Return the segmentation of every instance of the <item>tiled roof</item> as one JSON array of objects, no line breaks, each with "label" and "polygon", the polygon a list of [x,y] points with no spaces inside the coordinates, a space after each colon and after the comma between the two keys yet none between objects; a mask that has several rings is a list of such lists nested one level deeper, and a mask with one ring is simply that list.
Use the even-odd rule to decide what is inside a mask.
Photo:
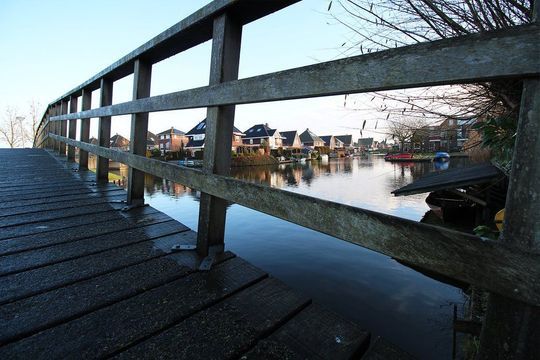
[{"label": "tiled roof", "polygon": [[326,146],[330,146],[330,141],[333,135],[329,135],[327,136],[320,136],[320,138],[324,141],[325,145]]},{"label": "tiled roof", "polygon": [[129,140],[121,135],[117,134],[110,138],[110,147],[121,147],[128,146],[130,142],[129,141]]},{"label": "tiled roof", "polygon": [[177,129],[174,129],[172,126],[171,128],[161,132],[156,135],[159,136],[164,135],[171,134],[171,132],[176,135],[185,135],[185,133],[184,132]]},{"label": "tiled roof", "polygon": [[312,132],[308,129],[307,129],[301,134],[300,135],[300,139],[302,142],[303,143],[315,142],[316,141],[324,142],[321,138]]},{"label": "tiled roof", "polygon": [[361,146],[371,146],[373,143],[373,138],[359,138],[358,141],[358,145]]},{"label": "tiled roof", "polygon": [[204,146],[205,140],[193,140],[193,138],[190,138],[190,139],[186,145],[185,147],[188,148],[199,148]]},{"label": "tiled roof", "polygon": [[299,131],[293,130],[295,131],[290,131],[280,132],[281,135],[283,140],[282,141],[283,145],[286,146],[292,146],[295,138],[298,132]]},{"label": "tiled roof", "polygon": [[343,142],[345,146],[351,146],[352,144],[352,135],[337,135],[336,138]]},{"label": "tiled roof", "polygon": [[252,138],[269,137],[273,136],[276,130],[274,129],[270,129],[267,124],[257,124],[245,131],[245,136],[244,134],[243,138]]},{"label": "tiled roof", "polygon": [[159,143],[159,139],[157,135],[152,133],[153,132],[148,131],[147,134],[147,145],[158,145]]},{"label": "tiled roof", "polygon": [[[194,127],[185,134],[186,135],[190,136],[191,135],[204,134],[206,130],[206,119],[205,119],[200,122]],[[233,133],[240,135],[243,134],[239,129],[233,126]]]}]

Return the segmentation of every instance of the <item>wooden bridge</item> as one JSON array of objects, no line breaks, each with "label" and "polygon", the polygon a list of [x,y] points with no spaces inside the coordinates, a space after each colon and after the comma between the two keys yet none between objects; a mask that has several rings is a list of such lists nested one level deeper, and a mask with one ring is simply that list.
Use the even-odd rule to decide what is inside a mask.
[{"label": "wooden bridge", "polygon": [[[528,358],[539,352],[540,310],[540,211],[539,207],[540,103],[539,26],[535,23],[510,29],[421,44],[238,80],[242,26],[290,5],[296,0],[216,0],[49,104],[40,125],[34,146],[41,149],[0,152],[2,172],[0,180],[2,247],[2,317],[9,320],[2,333],[1,357],[123,357],[254,358],[356,357],[366,348],[369,336],[353,324],[316,305],[224,249],[223,239],[227,200],[383,253],[410,264],[491,292],[489,310],[482,327],[480,358]],[[523,79],[523,95],[503,235],[497,242],[466,234],[230,178],[230,153],[235,104],[240,104],[436,85],[483,82],[504,79]],[[203,170],[195,170],[145,158],[148,112],[207,107],[207,124]],[[151,65],[212,38],[211,78],[209,86],[150,97]],[[156,175],[201,191],[199,226],[196,234],[144,204],[144,172]],[[111,116],[132,114],[130,154],[109,149]],[[130,166],[127,195],[107,183],[109,158]],[[113,82],[134,73],[133,101],[112,105]],[[90,118],[99,118],[98,145],[89,144]],[[95,178],[87,172],[89,152],[98,156]],[[172,245],[194,245],[197,252],[183,251],[171,253]],[[92,109],[91,92],[100,89],[100,106]],[[79,164],[74,167],[75,149],[79,149]],[[52,159],[55,151],[66,163]],[[210,272],[195,271],[211,264]],[[81,98],[81,112],[76,108]]]}]

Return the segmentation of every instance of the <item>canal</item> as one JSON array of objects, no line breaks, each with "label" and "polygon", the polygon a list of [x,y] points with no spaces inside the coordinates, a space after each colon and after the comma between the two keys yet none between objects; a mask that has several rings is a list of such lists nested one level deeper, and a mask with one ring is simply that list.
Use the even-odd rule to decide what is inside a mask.
[{"label": "canal", "polygon": [[[419,358],[450,358],[452,351],[452,320],[454,303],[461,309],[467,298],[460,289],[437,281],[405,266],[388,257],[349,243],[252,210],[233,203],[227,210],[226,248],[313,298],[317,302],[335,310],[345,317],[351,319],[372,332],[374,336],[381,335]],[[276,166],[233,168],[234,177],[287,190],[419,221],[429,209],[425,202],[426,194],[394,198],[391,191],[408,184],[428,172],[437,171],[433,163],[388,163],[381,157],[371,156],[367,158],[356,157],[301,164],[287,164]],[[182,185],[147,175],[146,182],[146,199],[149,204],[197,231],[199,193]],[[467,159],[452,159],[450,167],[465,166]],[[126,175],[125,169],[120,169],[121,175]]]}]

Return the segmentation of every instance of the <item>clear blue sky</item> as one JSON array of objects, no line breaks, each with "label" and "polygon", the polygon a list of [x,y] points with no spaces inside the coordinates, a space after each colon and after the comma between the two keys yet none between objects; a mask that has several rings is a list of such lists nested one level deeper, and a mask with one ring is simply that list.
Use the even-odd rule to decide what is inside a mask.
[{"label": "clear blue sky", "polygon": [[[26,115],[29,101],[35,100],[45,105],[89,78],[118,59],[206,4],[209,0],[161,0],[157,1],[125,0],[62,1],[58,0],[1,0],[0,5],[0,108],[2,114],[7,106],[16,107],[21,115]],[[343,26],[334,24],[327,14],[328,0],[305,0],[244,27],[240,68],[240,78],[336,59],[341,56],[340,46],[352,35]],[[351,133],[358,137],[358,132],[345,127],[360,127],[364,119],[373,116],[368,112],[354,112],[343,108],[343,96],[238,106],[235,125],[243,131],[257,123],[268,123],[272,127],[284,131],[296,129],[302,131],[308,127],[319,135]],[[208,84],[211,43],[208,42],[153,66],[152,96]],[[186,131],[205,117],[206,109],[151,113],[149,131],[159,132],[171,126]],[[114,83],[114,103],[131,100],[132,76]],[[114,117],[112,131],[129,137],[129,117]],[[92,105],[97,106],[97,91]]]}]

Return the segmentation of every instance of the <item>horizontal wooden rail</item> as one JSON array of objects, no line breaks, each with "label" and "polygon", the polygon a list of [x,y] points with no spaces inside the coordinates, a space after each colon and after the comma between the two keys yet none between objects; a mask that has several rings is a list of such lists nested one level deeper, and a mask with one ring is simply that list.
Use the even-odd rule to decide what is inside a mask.
[{"label": "horizontal wooden rail", "polygon": [[53,121],[104,116],[109,116],[223,105],[252,103],[332,95],[460,83],[480,82],[503,78],[538,76],[540,71],[538,39],[540,38],[540,27],[533,25],[528,25],[502,31],[470,35],[462,37],[420,44],[303,67],[234,81],[156,96],[76,113],[51,117]]},{"label": "horizontal wooden rail", "polygon": [[98,90],[101,78],[106,78],[112,81],[118,80],[133,73],[134,60],[140,58],[151,64],[155,63],[212,39],[213,25],[214,18],[225,12],[234,17],[237,22],[244,25],[295,3],[301,0],[266,0],[262,1],[244,0],[217,0],[210,3],[147,42],[98,73],[94,76],[54,101],[50,105],[55,104],[72,96],[80,96],[83,89],[90,90]]},{"label": "horizontal wooden rail", "polygon": [[537,306],[540,306],[540,254],[524,252],[497,242],[435,226],[428,225],[376,212],[337,203],[227,177],[203,173],[202,171],[183,167],[78,141],[50,133],[52,138],[95,154],[120,162],[137,169],[184,185],[206,193],[359,245],[413,265],[445,276],[478,286],[487,290]]}]

